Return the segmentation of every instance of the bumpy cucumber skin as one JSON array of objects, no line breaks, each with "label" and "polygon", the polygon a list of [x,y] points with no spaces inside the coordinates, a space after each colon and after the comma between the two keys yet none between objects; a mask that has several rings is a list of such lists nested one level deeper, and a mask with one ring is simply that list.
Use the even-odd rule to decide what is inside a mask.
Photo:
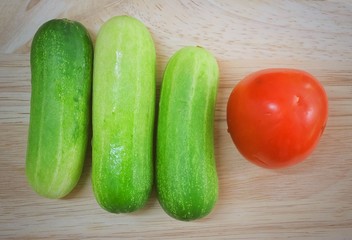
[{"label": "bumpy cucumber skin", "polygon": [[155,102],[155,90],[156,86],[155,75],[156,54],[153,40],[147,28],[137,19],[127,16],[118,16],[112,18],[103,24],[98,34],[96,42],[93,81],[93,130],[92,153],[92,182],[94,195],[100,206],[107,211],[115,213],[123,213],[132,212],[143,207],[149,198],[151,192],[153,180],[153,137]]},{"label": "bumpy cucumber skin", "polygon": [[32,187],[38,194],[48,198],[61,198],[67,195],[76,186],[81,174],[86,152],[90,114],[93,49],[92,42],[88,33],[84,26],[77,22],[64,19],[54,19],[43,24],[36,33],[33,39],[30,58],[31,68],[31,77],[32,88],[30,108],[30,121],[28,137],[26,164],[26,173],[28,181]]},{"label": "bumpy cucumber skin", "polygon": [[188,221],[204,217],[211,212],[218,198],[218,182],[214,152],[214,114],[218,84],[218,66],[214,57],[202,47],[185,47],[174,54],[168,62],[163,78],[159,108],[157,140],[156,184],[158,199],[163,209],[172,217],[179,220]]}]

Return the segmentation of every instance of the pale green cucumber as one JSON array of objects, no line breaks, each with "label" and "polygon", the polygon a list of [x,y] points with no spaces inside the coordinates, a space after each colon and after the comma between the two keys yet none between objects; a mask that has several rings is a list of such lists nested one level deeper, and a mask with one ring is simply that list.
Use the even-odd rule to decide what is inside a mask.
[{"label": "pale green cucumber", "polygon": [[155,101],[155,89],[156,85],[155,76],[156,53],[153,40],[147,28],[137,19],[127,16],[118,16],[112,18],[103,24],[97,36],[95,51],[93,82],[93,129],[92,152],[92,181],[95,198],[101,207],[110,212],[118,213],[131,212],[143,207],[146,203],[150,195],[153,181],[153,136]]},{"label": "pale green cucumber", "polygon": [[165,211],[174,218],[187,221],[204,217],[211,212],[218,198],[218,182],[214,152],[214,114],[218,84],[218,66],[214,57],[202,47],[185,47],[174,54],[168,62],[163,78],[159,108],[157,140],[156,185],[159,202]]}]

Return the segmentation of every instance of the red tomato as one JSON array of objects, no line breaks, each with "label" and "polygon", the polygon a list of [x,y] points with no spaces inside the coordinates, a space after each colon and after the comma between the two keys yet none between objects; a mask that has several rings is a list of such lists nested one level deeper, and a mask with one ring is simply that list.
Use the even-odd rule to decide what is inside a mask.
[{"label": "red tomato", "polygon": [[316,146],[324,130],[327,121],[328,111],[328,105],[327,96],[322,86],[313,76],[306,72],[300,70],[290,69],[266,69],[251,74],[238,83],[233,90],[228,100],[227,111],[227,118],[228,130],[239,152],[248,160],[262,167],[269,168],[280,168],[290,166],[302,161],[308,157]]}]

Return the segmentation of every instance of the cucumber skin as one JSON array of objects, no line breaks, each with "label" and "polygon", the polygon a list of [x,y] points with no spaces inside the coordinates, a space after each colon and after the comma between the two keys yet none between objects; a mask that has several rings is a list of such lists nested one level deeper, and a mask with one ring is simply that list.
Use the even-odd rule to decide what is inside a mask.
[{"label": "cucumber skin", "polygon": [[94,195],[100,206],[109,212],[116,213],[124,213],[136,211],[145,205],[150,196],[153,182],[153,138],[156,82],[155,75],[156,54],[153,40],[147,28],[138,20],[128,16],[118,16],[110,19],[101,27],[96,41],[93,80],[93,130],[92,153],[92,182]]},{"label": "cucumber skin", "polygon": [[156,185],[158,199],[162,207],[168,215],[179,220],[188,221],[204,217],[211,212],[218,199],[218,181],[214,153],[214,114],[218,84],[218,66],[214,57],[202,47],[185,47],[174,54],[167,64],[164,74],[159,105],[157,140]]},{"label": "cucumber skin", "polygon": [[26,173],[29,184],[39,195],[49,198],[62,198],[72,191],[76,185],[81,175],[87,147],[90,112],[93,47],[89,34],[83,25],[77,22],[64,19],[53,19],[43,24],[38,30],[33,39],[30,56],[32,93],[31,92],[30,117],[26,162]]}]

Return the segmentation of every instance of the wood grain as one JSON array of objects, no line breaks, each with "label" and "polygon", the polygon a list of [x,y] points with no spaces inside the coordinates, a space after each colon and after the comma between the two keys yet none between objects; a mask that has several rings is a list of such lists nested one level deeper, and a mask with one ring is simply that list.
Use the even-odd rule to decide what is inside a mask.
[{"label": "wood grain", "polygon": [[[0,211],[0,239],[107,239],[111,238],[164,239],[191,238],[222,239],[352,239],[352,233],[352,6],[350,1],[257,1],[137,1],[89,0],[67,1],[14,0],[0,2]],[[25,159],[29,118],[30,84],[29,52],[32,38],[39,26],[49,19],[64,17],[80,21],[87,27],[94,39],[102,23],[113,16],[124,14],[133,16],[144,22],[151,32],[156,44],[157,54],[157,82],[159,90],[163,70],[169,57],[178,49],[187,45],[202,45],[215,54],[220,66],[220,84],[216,109],[215,130],[216,157],[220,183],[220,195],[218,203],[212,213],[202,220],[191,222],[179,222],[167,216],[160,207],[154,192],[145,208],[135,213],[118,215],[105,212],[96,203],[91,190],[91,158],[88,152],[83,174],[77,187],[68,197],[60,200],[50,200],[37,196],[28,186],[25,175]],[[250,72],[269,67],[289,67],[303,69],[315,75],[323,84],[329,97],[329,120],[324,134],[316,150],[308,160],[291,168],[275,171],[267,170],[254,166],[243,159],[233,145],[227,131],[225,110],[228,96],[236,83]]]}]

